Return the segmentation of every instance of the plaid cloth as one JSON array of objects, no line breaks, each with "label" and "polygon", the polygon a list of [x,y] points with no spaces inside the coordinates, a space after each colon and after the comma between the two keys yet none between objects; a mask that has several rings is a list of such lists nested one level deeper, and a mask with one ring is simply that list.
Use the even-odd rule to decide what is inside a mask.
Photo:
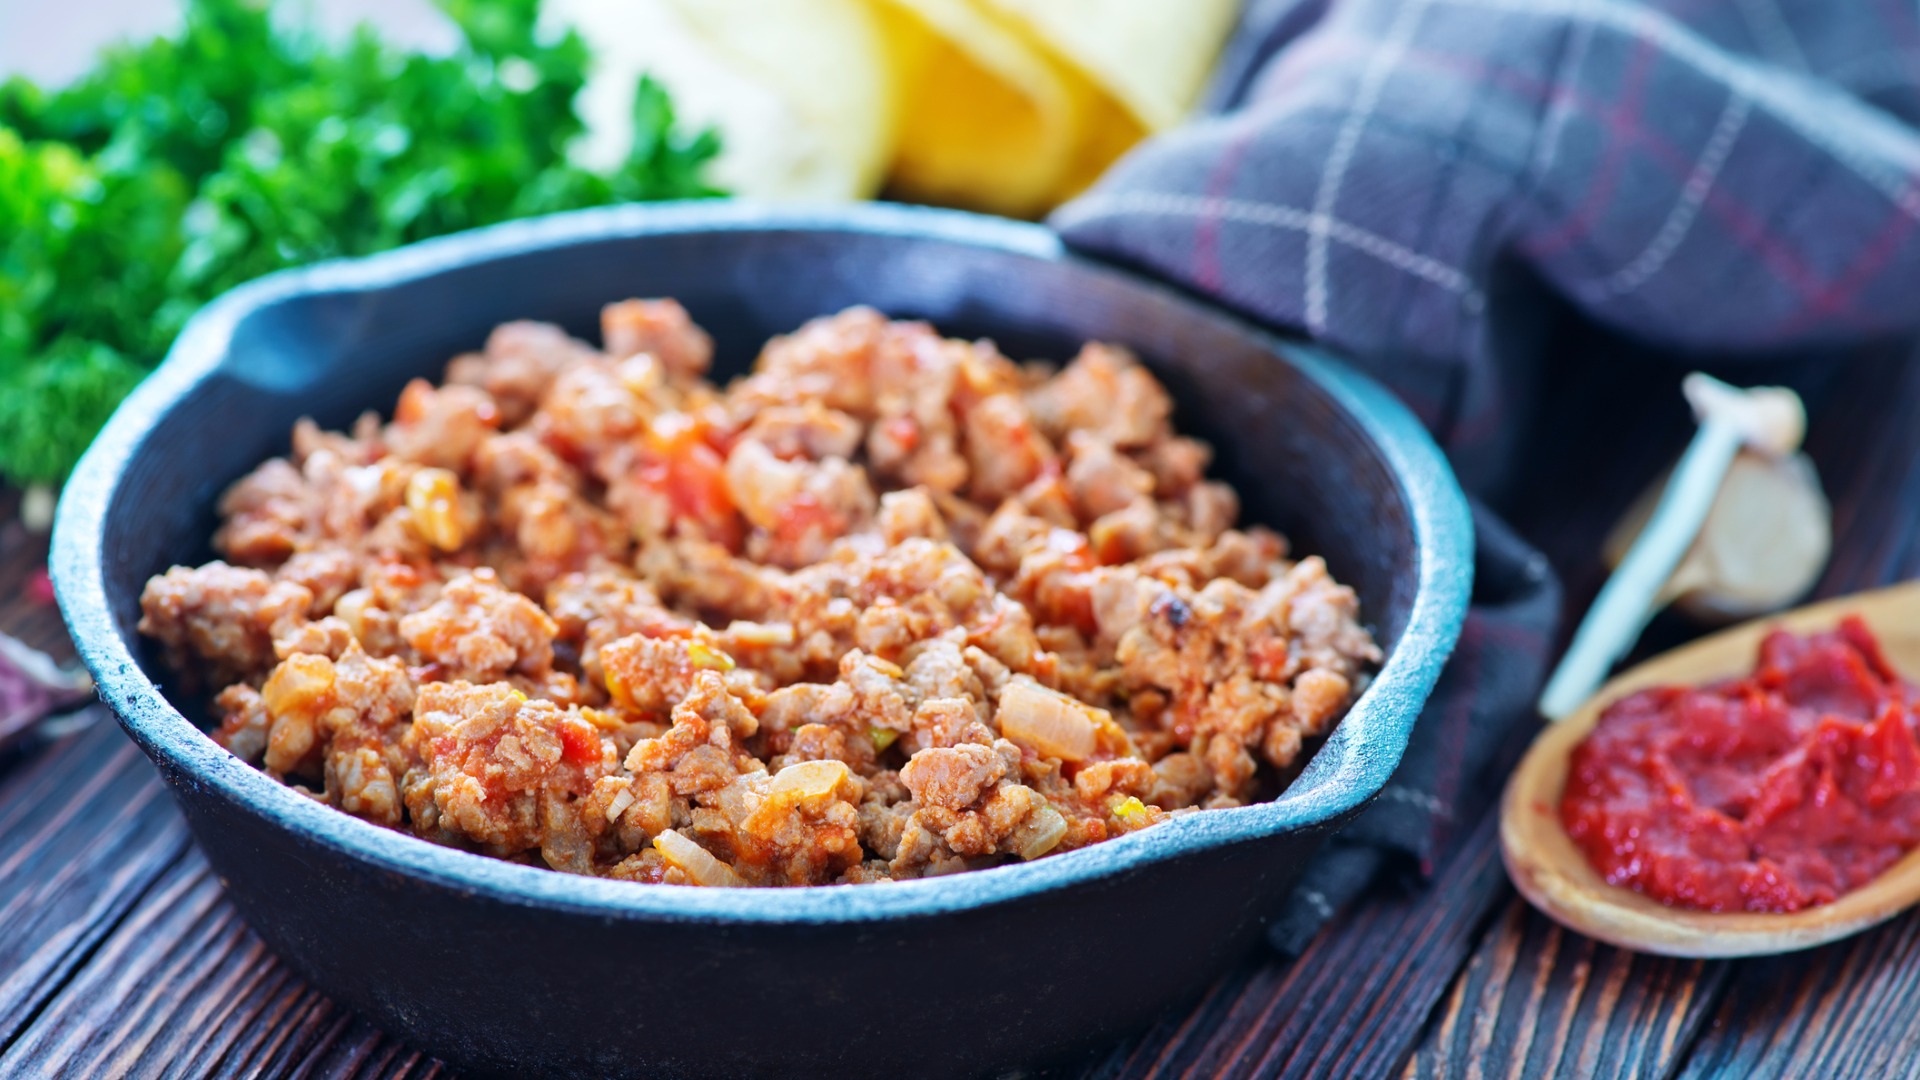
[{"label": "plaid cloth", "polygon": [[1139,148],[1052,221],[1071,244],[1188,284],[1254,317],[1336,344],[1396,388],[1448,447],[1468,481],[1491,477],[1510,450],[1509,398],[1524,392],[1524,322],[1541,308],[1541,283],[1595,318],[1661,345],[1719,352],[1837,343],[1920,326],[1920,134],[1906,124],[1920,121],[1920,10],[1892,0],[1250,0],[1212,90],[1215,114]]},{"label": "plaid cloth", "polygon": [[[1331,342],[1397,391],[1442,441],[1470,490],[1495,485],[1510,458],[1552,293],[1593,318],[1663,347],[1730,354],[1842,343],[1920,326],[1920,132],[1920,9],[1890,0],[1250,0],[1214,80],[1208,116],[1141,146],[1051,220],[1071,246],[1180,282],[1258,320]],[[1375,805],[1327,849],[1271,931],[1276,946],[1297,951],[1321,924],[1391,864],[1422,865],[1495,782],[1484,773],[1513,738],[1542,675],[1559,601],[1545,562],[1484,511],[1476,511],[1481,537],[1475,610],[1399,773]]]}]

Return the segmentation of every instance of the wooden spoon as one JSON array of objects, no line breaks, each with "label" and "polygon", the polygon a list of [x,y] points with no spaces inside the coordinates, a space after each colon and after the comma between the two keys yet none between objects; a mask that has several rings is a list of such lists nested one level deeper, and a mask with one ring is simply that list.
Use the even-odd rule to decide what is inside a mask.
[{"label": "wooden spoon", "polygon": [[1508,782],[1501,809],[1501,847],[1510,878],[1536,908],[1573,930],[1616,945],[1643,952],[1691,958],[1748,956],[1804,949],[1844,937],[1885,920],[1920,901],[1920,847],[1907,854],[1876,879],[1830,903],[1791,913],[1712,913],[1668,906],[1637,892],[1606,883],[1563,829],[1559,811],[1571,751],[1594,727],[1604,707],[1630,693],[1658,685],[1699,685],[1752,672],[1761,638],[1776,627],[1802,634],[1833,629],[1846,614],[1858,614],[1878,637],[1889,661],[1906,678],[1920,681],[1920,580],[1890,588],[1834,599],[1738,626],[1651,659],[1614,678],[1577,711],[1543,729]]}]

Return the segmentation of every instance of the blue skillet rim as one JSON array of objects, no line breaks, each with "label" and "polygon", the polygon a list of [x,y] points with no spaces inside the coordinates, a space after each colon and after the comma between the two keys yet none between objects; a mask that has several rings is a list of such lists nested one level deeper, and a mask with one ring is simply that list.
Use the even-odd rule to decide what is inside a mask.
[{"label": "blue skillet rim", "polygon": [[[181,777],[195,798],[218,798],[384,871],[505,903],[602,917],[698,923],[819,924],[922,917],[998,904],[1126,873],[1151,863],[1330,823],[1379,794],[1402,757],[1414,723],[1461,631],[1472,590],[1473,534],[1467,504],[1442,453],[1412,414],[1382,386],[1315,347],[1284,341],[1137,275],[1073,255],[1043,226],[951,211],[882,204],[787,209],[731,200],[608,207],[522,220],[432,240],[385,253],[276,273],[226,293],[195,316],[159,368],[123,402],[74,470],[58,507],[50,560],[56,595],[78,651],[119,722],[157,764]],[[447,848],[366,822],[304,797],[227,753],[169,703],[119,634],[106,599],[101,551],[107,508],[132,456],[162,417],[222,362],[235,327],[251,312],[305,293],[384,290],[477,262],[606,239],[741,230],[846,232],[972,245],[1043,261],[1060,261],[1164,295],[1256,341],[1318,383],[1379,448],[1402,487],[1418,555],[1416,594],[1405,631],[1373,682],[1287,790],[1271,802],[1178,817],[1154,828],[1058,856],[946,877],[877,886],[785,889],[651,888],[548,871]]]}]

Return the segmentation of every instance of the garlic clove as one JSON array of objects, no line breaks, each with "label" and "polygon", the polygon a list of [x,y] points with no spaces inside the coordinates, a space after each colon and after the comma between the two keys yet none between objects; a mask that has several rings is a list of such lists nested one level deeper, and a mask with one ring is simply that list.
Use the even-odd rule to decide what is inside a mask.
[{"label": "garlic clove", "polygon": [[[1744,449],[1732,463],[1700,532],[1661,595],[1698,621],[1716,623],[1747,618],[1788,607],[1812,588],[1826,564],[1831,548],[1831,511],[1811,461],[1803,454],[1775,457]],[[1608,566],[1616,566],[1646,523],[1668,480],[1663,475],[1632,505],[1602,546]]]}]

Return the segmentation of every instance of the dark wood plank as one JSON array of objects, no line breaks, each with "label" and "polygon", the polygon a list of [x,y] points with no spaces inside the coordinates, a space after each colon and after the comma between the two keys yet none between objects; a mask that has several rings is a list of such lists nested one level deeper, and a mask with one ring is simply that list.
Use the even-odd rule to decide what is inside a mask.
[{"label": "dark wood plank", "polygon": [[1389,896],[1362,906],[1340,920],[1334,932],[1322,934],[1287,972],[1278,992],[1242,1037],[1231,1044],[1215,1041],[1195,1056],[1194,1075],[1324,1077],[1385,1075],[1404,1059],[1423,1020],[1441,998],[1487,920],[1509,889],[1495,849],[1492,818],[1484,817],[1428,888]]},{"label": "dark wood plank", "polygon": [[1433,1030],[1404,1070],[1406,1078],[1472,1077],[1648,1077],[1668,1075],[1688,1048],[1715,1003],[1731,969],[1730,964],[1672,960],[1619,950],[1565,930],[1515,899],[1476,951],[1434,1021]]},{"label": "dark wood plank", "polygon": [[274,957],[244,923],[195,848],[152,767],[104,713],[99,723],[56,743],[0,784],[0,942],[0,1075],[294,1075],[340,1077],[406,1077],[444,1072],[440,1064],[392,1040],[315,992]]},{"label": "dark wood plank", "polygon": [[1743,962],[1731,978],[1729,990],[1697,1042],[1681,1076],[1689,1078],[1739,1077],[1793,1079],[1803,1077],[1920,1077],[1920,916],[1910,914],[1889,925],[1841,943],[1806,953]]},{"label": "dark wood plank", "polygon": [[455,1075],[441,1062],[394,1040],[365,1020],[354,1016],[333,1040],[315,1046],[290,1070],[294,1076],[345,1080],[424,1080]]},{"label": "dark wood plank", "polygon": [[1110,1053],[1084,1073],[1088,1078],[1380,1076],[1397,1068],[1488,918],[1508,891],[1493,843],[1491,818],[1482,818],[1481,827],[1462,838],[1438,861],[1439,871],[1429,887],[1385,889],[1378,898],[1336,919],[1295,962],[1259,956],[1217,983],[1192,1011],[1170,1018]]},{"label": "dark wood plank", "polygon": [[[44,1075],[295,1075],[301,1064],[327,1054],[354,1020],[288,971],[246,927],[197,851],[171,866],[155,883],[150,897],[102,945],[97,955],[51,1002],[28,1031],[8,1051],[4,1063],[22,1072]],[[346,1076],[361,1062],[331,1058]]]},{"label": "dark wood plank", "polygon": [[0,926],[7,930],[0,934],[0,1046],[10,1044],[145,896],[158,876],[181,858],[189,843],[183,826],[168,805],[149,764],[108,719],[69,738],[8,779],[0,792]]}]

